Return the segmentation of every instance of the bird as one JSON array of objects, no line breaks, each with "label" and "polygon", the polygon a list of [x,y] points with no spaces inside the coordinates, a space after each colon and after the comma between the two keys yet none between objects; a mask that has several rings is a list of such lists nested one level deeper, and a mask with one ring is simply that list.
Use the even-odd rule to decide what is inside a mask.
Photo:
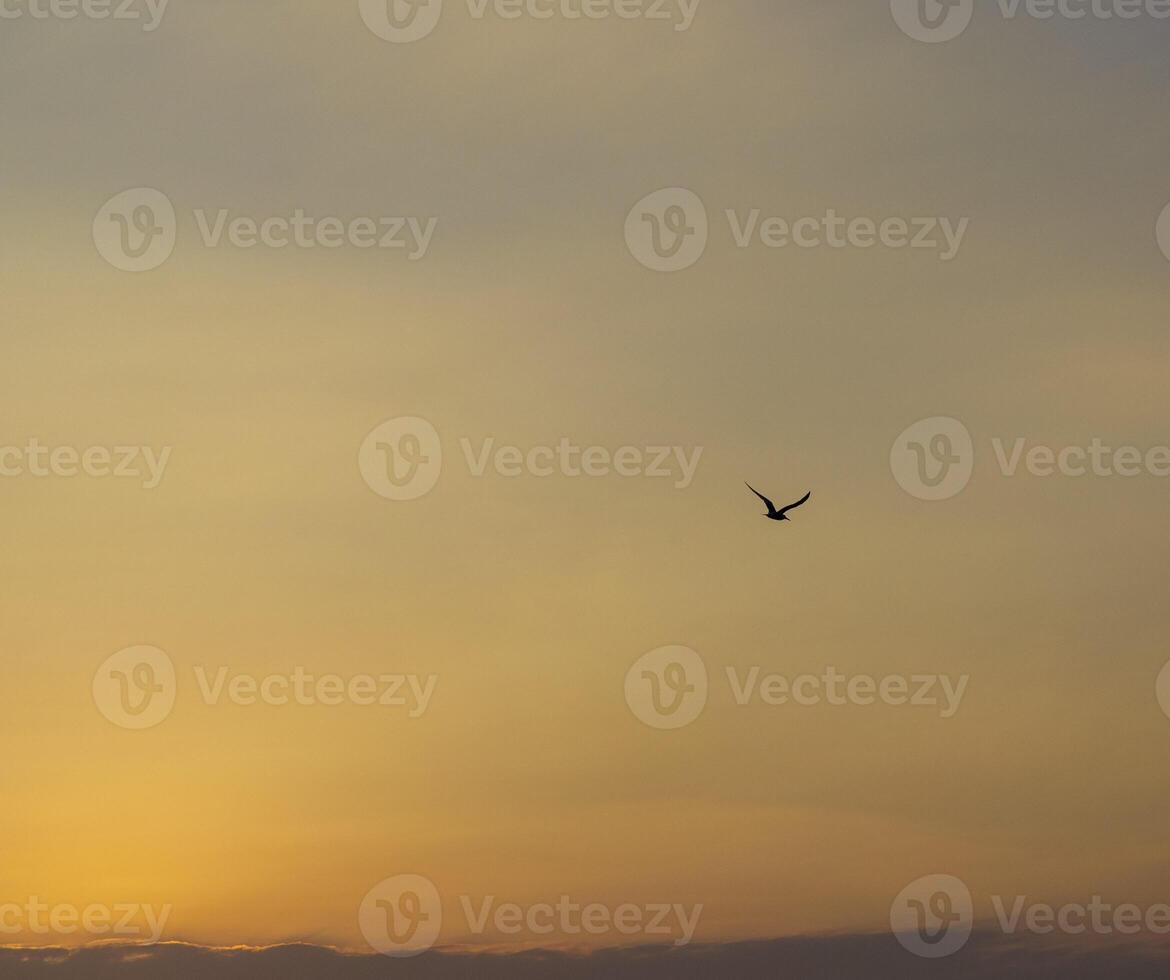
[{"label": "bird", "polygon": [[798,501],[784,508],[777,510],[773,502],[750,486],[750,484],[745,484],[751,492],[761,499],[768,508],[768,512],[764,516],[770,520],[781,521],[787,521],[791,519],[785,515],[790,511],[806,503],[811,497],[811,491]]}]

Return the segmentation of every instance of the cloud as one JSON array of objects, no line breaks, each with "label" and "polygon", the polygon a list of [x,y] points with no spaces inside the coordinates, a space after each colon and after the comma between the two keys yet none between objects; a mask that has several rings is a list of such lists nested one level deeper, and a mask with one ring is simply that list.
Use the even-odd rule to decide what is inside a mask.
[{"label": "cloud", "polygon": [[977,933],[963,952],[942,960],[915,959],[886,934],[826,936],[681,948],[655,947],[607,950],[585,955],[546,951],[499,954],[435,952],[410,960],[394,960],[372,955],[352,955],[317,946],[287,945],[264,948],[215,949],[176,943],[145,947],[107,945],[68,951],[59,949],[0,949],[0,974],[12,980],[152,980],[163,976],[175,980],[234,980],[278,976],[286,980],[361,980],[392,976],[398,980],[538,980],[583,980],[604,975],[608,980],[697,980],[714,976],[731,976],[741,980],[755,978],[832,976],[838,980],[911,980],[915,978],[981,980],[1010,976],[1017,980],[1058,976],[1063,980],[1151,980],[1165,976],[1170,959],[1170,944],[1022,940]]}]

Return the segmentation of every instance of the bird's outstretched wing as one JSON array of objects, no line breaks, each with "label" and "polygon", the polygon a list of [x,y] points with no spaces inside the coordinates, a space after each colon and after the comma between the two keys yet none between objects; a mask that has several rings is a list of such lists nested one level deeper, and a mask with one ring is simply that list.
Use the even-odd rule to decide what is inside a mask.
[{"label": "bird's outstretched wing", "polygon": [[792,510],[805,504],[811,497],[811,490],[805,496],[798,501],[784,508],[779,513],[783,515]]},{"label": "bird's outstretched wing", "polygon": [[769,514],[777,513],[776,509],[772,501],[757,491],[745,482],[745,486],[764,502],[767,507]]}]

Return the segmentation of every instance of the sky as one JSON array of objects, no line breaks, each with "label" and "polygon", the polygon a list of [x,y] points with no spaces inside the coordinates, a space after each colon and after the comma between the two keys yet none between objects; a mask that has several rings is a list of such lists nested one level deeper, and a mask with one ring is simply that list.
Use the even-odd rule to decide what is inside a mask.
[{"label": "sky", "polygon": [[[976,921],[994,918],[994,896],[1048,903],[1166,903],[1170,690],[1157,684],[1165,663],[1166,474],[1148,451],[1169,445],[1170,229],[1156,236],[1169,196],[1165,19],[1036,18],[981,2],[961,36],[931,44],[901,31],[888,4],[706,0],[667,19],[505,17],[449,0],[428,36],[388,42],[367,26],[357,2],[171,0],[154,30],[144,0],[140,20],[33,17],[34,0],[8,0],[0,30],[0,339],[0,521],[5,682],[0,685],[0,909],[0,944],[68,947],[110,937],[99,929],[35,928],[26,907],[170,909],[159,938],[216,946],[303,942],[370,952],[368,900],[400,875],[423,877],[441,897],[440,946],[481,949],[640,945],[659,934],[479,929],[465,910],[493,903],[700,908],[692,936],[674,919],[667,941],[721,942],[890,929],[891,904],[912,881],[944,873],[966,884]],[[931,678],[939,704],[775,703],[741,689],[753,675]],[[828,215],[930,228],[925,247],[767,245],[761,237]],[[703,709],[687,722],[654,707],[642,658],[666,646],[694,651]],[[142,187],[174,209],[171,252],[141,273],[119,268],[118,195],[127,233],[140,234]],[[1136,446],[1143,457],[1135,476],[1043,471],[1043,457],[1006,466],[1019,450]],[[970,482],[927,500],[906,446],[962,448],[970,437]],[[296,674],[342,678],[341,703],[249,703],[249,678],[287,692]],[[248,226],[300,213],[334,246],[237,247]],[[168,684],[165,718],[135,729],[116,687]],[[32,442],[90,455],[94,475],[35,474]],[[781,506],[813,492],[788,522],[766,522],[745,481]],[[681,212],[687,230],[677,257],[646,250]],[[677,651],[649,665],[669,688]],[[941,417],[948,444],[910,426]],[[442,467],[405,479],[420,454]]]}]

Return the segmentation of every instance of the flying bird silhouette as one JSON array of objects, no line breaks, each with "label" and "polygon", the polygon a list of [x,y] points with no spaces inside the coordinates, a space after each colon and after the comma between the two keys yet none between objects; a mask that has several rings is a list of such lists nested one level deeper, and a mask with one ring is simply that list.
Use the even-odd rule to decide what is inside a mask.
[{"label": "flying bird silhouette", "polygon": [[811,491],[798,501],[788,506],[778,510],[770,499],[761,494],[748,484],[744,483],[752,492],[764,502],[768,509],[768,512],[764,516],[771,520],[780,521],[786,521],[790,520],[786,515],[790,511],[806,503],[811,497]]}]

